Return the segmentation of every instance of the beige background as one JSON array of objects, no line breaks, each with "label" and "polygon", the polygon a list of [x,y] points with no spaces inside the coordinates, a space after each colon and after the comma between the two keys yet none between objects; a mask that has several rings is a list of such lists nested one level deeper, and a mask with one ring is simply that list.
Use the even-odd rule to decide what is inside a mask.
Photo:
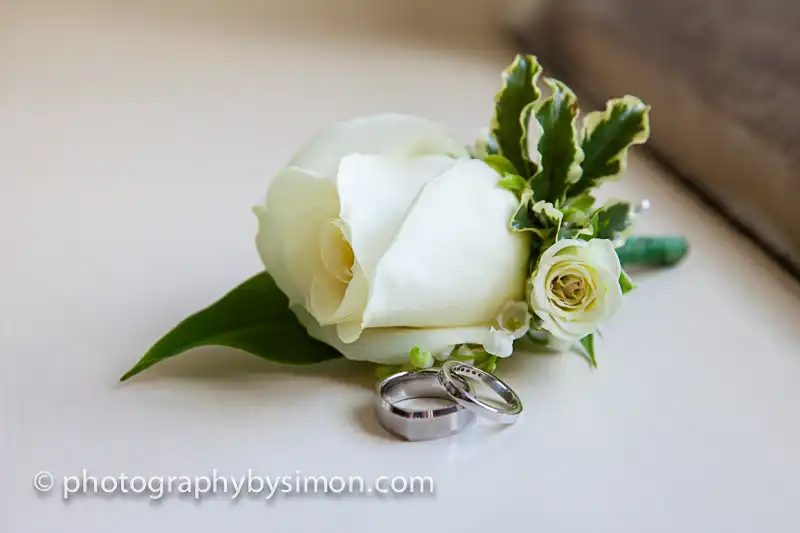
[{"label": "beige background", "polygon": [[[0,319],[0,453],[4,476],[0,491],[3,532],[56,531],[473,531],[530,529],[551,532],[794,531],[800,439],[799,287],[647,160],[636,157],[625,180],[605,195],[650,199],[654,207],[641,221],[640,233],[688,235],[694,251],[678,269],[641,276],[623,311],[604,328],[597,372],[576,356],[514,356],[500,371],[526,401],[524,421],[501,432],[486,426],[454,439],[412,444],[389,440],[372,419],[370,373],[344,361],[306,370],[279,369],[249,356],[213,349],[177,358],[120,387],[115,381],[160,333],[260,268],[252,241],[256,222],[249,210],[294,148],[322,125],[341,118],[387,110],[419,114],[448,123],[468,141],[487,123],[499,73],[513,53],[495,33],[485,3],[383,2],[81,2],[0,0]],[[157,506],[139,498],[87,497],[65,504],[55,494],[37,498],[30,480],[41,469],[60,476],[80,474],[82,467],[97,475],[209,475],[212,468],[238,476],[250,468],[262,475],[431,475],[437,479],[436,496],[395,498],[295,496],[269,503],[211,498],[199,503],[171,496]]]}]

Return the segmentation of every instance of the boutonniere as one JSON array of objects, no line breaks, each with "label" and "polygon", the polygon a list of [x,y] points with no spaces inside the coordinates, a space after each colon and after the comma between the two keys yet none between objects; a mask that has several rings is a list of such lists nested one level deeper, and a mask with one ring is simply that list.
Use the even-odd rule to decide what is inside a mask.
[{"label": "boutonniere", "polygon": [[609,101],[604,109],[581,115],[575,94],[561,81],[544,79],[547,95],[540,94],[540,67],[534,56],[518,56],[503,73],[488,134],[469,146],[452,135],[445,126],[423,118],[394,114],[357,118],[331,126],[302,146],[270,183],[264,200],[253,209],[258,223],[256,246],[266,269],[235,288],[217,302],[184,320],[157,342],[121,379],[125,380],[166,359],[203,345],[227,346],[280,364],[304,365],[340,357],[376,363],[384,373],[438,365],[447,360],[466,361],[489,373],[525,341],[535,341],[557,349],[575,348],[595,366],[595,334],[617,312],[634,284],[622,266],[637,263],[673,264],[687,251],[684,239],[630,237],[641,202],[613,201],[598,206],[592,192],[605,181],[618,179],[624,172],[629,149],[649,139],[649,107],[631,95]]}]

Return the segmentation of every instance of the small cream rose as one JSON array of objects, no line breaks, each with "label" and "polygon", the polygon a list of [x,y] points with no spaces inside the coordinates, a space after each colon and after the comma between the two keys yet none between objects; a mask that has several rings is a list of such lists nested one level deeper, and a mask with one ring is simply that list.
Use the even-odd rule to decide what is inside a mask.
[{"label": "small cream rose", "polygon": [[619,283],[621,268],[619,259],[610,240],[596,239],[589,241],[566,239],[556,243],[544,252],[532,277],[530,301],[532,309],[541,322],[541,327],[557,339],[574,342],[597,330],[599,325],[616,313],[622,302],[622,293]]}]

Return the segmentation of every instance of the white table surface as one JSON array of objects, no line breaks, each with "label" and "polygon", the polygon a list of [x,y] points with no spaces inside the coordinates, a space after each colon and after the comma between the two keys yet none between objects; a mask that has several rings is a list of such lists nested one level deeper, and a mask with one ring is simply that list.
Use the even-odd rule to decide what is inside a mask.
[{"label": "white table surface", "polygon": [[[634,158],[627,179],[608,194],[651,199],[654,206],[638,227],[641,233],[687,234],[694,249],[679,269],[641,276],[623,311],[605,327],[596,372],[577,356],[516,356],[499,371],[523,396],[527,410],[521,424],[499,431],[487,426],[449,440],[407,444],[389,438],[371,417],[371,375],[356,365],[341,361],[302,371],[279,368],[247,355],[214,348],[176,358],[121,386],[117,381],[159,335],[260,268],[253,244],[255,220],[249,209],[264,193],[269,178],[301,141],[332,120],[386,110],[408,112],[447,122],[468,140],[487,122],[499,72],[511,56],[481,16],[447,18],[458,11],[422,2],[154,2],[52,2],[0,0],[0,438],[0,530],[9,533],[57,531],[113,532],[168,531],[370,531],[715,532],[796,531],[800,472],[800,289],[765,257],[646,160]],[[144,497],[87,495],[64,503],[57,493],[37,497],[31,479],[41,469],[59,476],[79,475],[84,468],[94,475],[243,475],[250,469],[261,475],[434,476],[436,495],[395,497],[294,495],[266,502],[250,497],[231,502],[222,495],[197,502],[172,495],[153,505]],[[458,5],[484,10],[483,4],[472,0]]]}]

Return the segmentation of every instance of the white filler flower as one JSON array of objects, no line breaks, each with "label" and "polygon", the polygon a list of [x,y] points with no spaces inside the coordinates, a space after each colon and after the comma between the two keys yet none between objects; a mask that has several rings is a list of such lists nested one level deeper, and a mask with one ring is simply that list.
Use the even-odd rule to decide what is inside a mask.
[{"label": "white filler flower", "polygon": [[544,252],[532,277],[531,307],[542,322],[542,327],[557,339],[574,342],[597,330],[600,323],[611,317],[622,304],[622,293],[619,283],[621,268],[619,259],[610,240],[596,239],[589,241],[566,239],[556,243]]},{"label": "white filler flower", "polygon": [[379,115],[339,123],[307,143],[271,183],[265,204],[254,209],[259,218],[258,248],[265,267],[289,298],[292,309],[312,336],[333,346],[349,358],[388,364],[406,363],[411,348],[419,345],[436,354],[458,344],[482,344],[499,308],[508,300],[523,300],[528,256],[527,236],[509,231],[508,221],[519,203],[514,194],[498,186],[499,175],[482,161],[469,159],[466,149],[439,124],[419,118],[400,115]]},{"label": "white filler flower", "polygon": [[513,351],[513,341],[522,337],[530,330],[530,322],[532,317],[529,311],[527,302],[521,301],[508,301],[497,317],[497,322],[500,329],[491,328],[483,344],[486,351],[491,354],[501,357],[507,357],[511,355]]}]

